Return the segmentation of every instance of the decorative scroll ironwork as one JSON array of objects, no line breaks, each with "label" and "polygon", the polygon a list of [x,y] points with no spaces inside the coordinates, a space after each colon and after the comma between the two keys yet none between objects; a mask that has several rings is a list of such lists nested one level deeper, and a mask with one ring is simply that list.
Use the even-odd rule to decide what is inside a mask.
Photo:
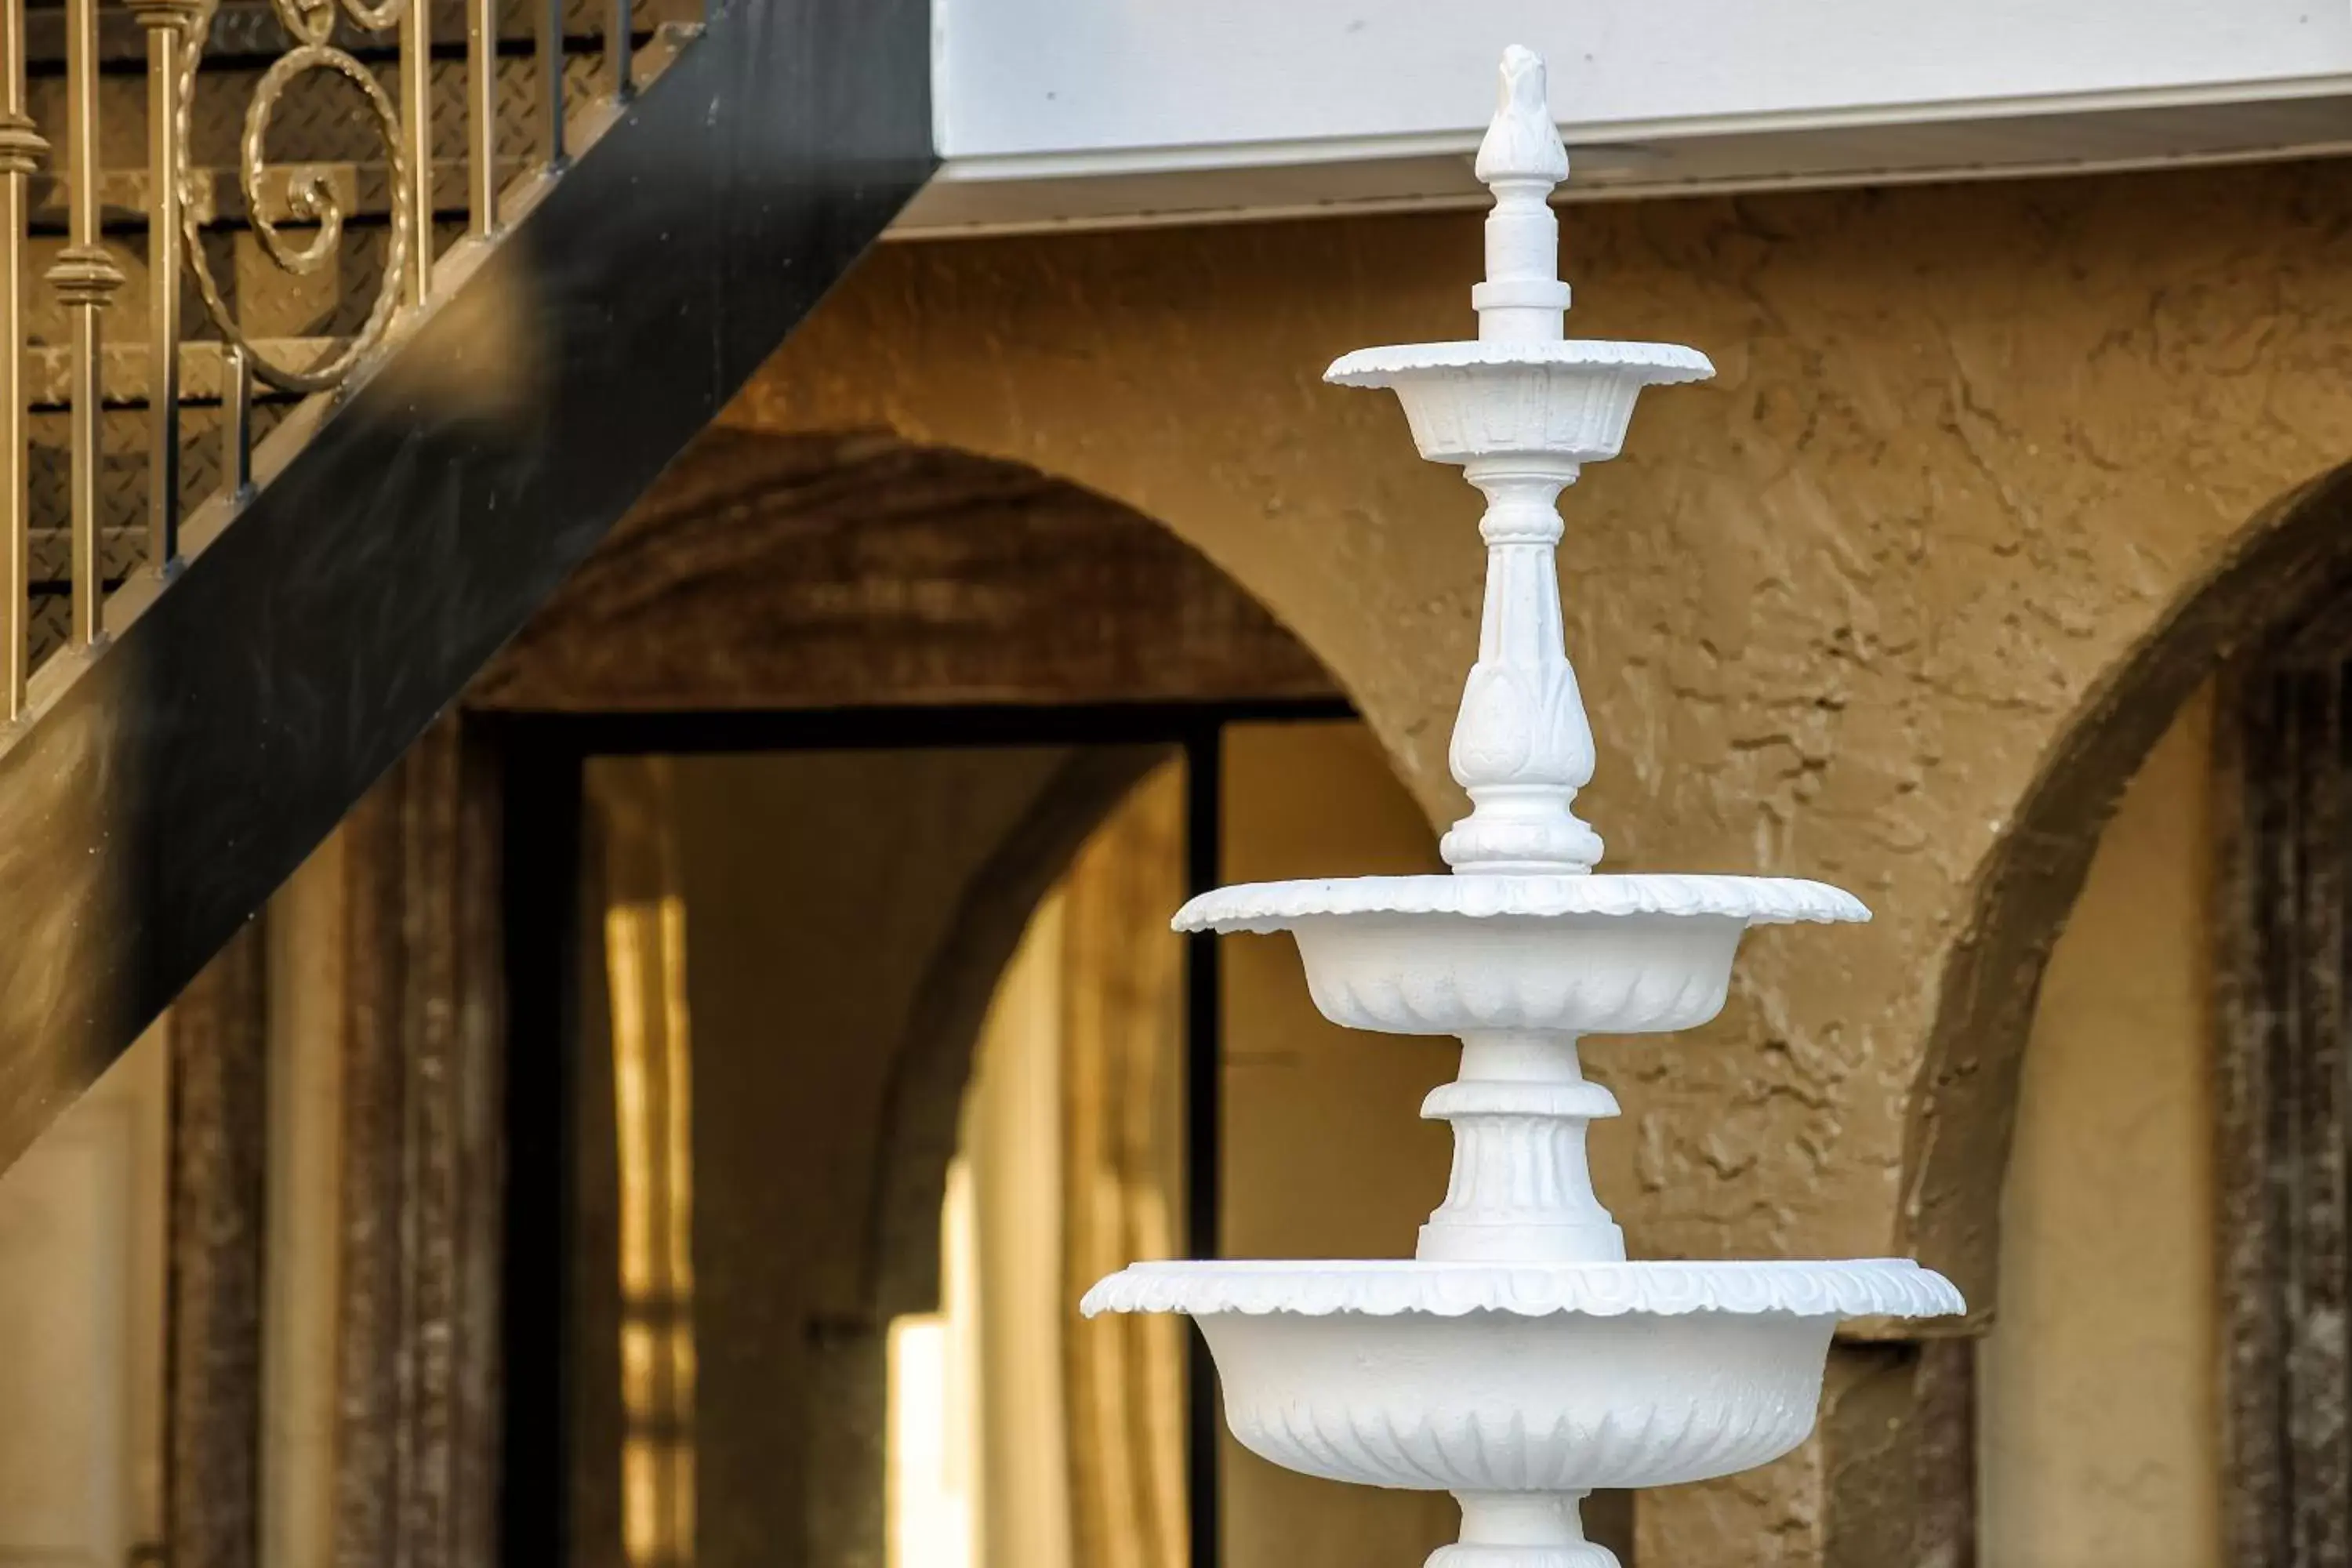
[{"label": "decorative scroll ironwork", "polygon": [[[239,180],[252,228],[273,264],[298,277],[316,274],[335,257],[346,217],[341,200],[316,169],[290,174],[286,181],[286,209],[294,224],[317,226],[308,244],[295,245],[266,200],[267,137],[278,107],[289,84],[314,71],[338,75],[361,91],[383,145],[391,184],[390,254],[360,329],[323,363],[307,368],[275,360],[248,335],[227,302],[204,249],[190,150],[195,81],[217,0],[205,0],[183,36],[174,174],[187,265],[213,322],[263,382],[290,392],[322,392],[337,387],[384,340],[406,289],[421,300],[422,288],[411,289],[410,249],[422,244],[414,151],[429,147],[429,127],[413,127],[404,138],[402,113],[365,64],[331,41],[339,13],[370,34],[424,25],[425,0],[389,0],[382,6],[345,0],[272,0],[273,8],[297,46],[270,64],[249,100],[240,144]],[[422,75],[424,51],[404,51],[404,71],[414,81]],[[427,95],[411,90],[412,108],[425,106]]]}]

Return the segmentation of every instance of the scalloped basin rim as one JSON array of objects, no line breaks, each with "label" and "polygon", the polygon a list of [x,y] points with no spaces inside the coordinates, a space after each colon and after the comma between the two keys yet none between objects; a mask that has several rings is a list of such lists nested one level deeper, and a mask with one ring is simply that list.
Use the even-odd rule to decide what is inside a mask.
[{"label": "scalloped basin rim", "polygon": [[1233,885],[1201,894],[1182,906],[1171,924],[1176,931],[1270,932],[1289,929],[1301,920],[1391,915],[1536,919],[1653,917],[1740,919],[1748,924],[1867,922],[1872,913],[1857,898],[1834,886],[1801,879],[1707,874],[1462,875],[1442,874],[1325,879]]},{"label": "scalloped basin rim", "polygon": [[1354,351],[1330,363],[1323,378],[1331,384],[1361,387],[1385,387],[1398,375],[1472,366],[1540,367],[1554,366],[1632,371],[1647,384],[1672,384],[1712,378],[1716,370],[1706,354],[1684,345],[1643,342],[1572,339],[1546,342],[1512,342],[1472,341],[1381,346]]},{"label": "scalloped basin rim", "polygon": [[1397,1259],[1156,1261],[1138,1263],[1097,1283],[1082,1301],[1083,1313],[1155,1312],[1328,1315],[1339,1314],[1460,1316],[1486,1310],[1528,1316],[1571,1314],[1594,1316],[1781,1313],[1811,1317],[1929,1317],[1959,1315],[1967,1310],[1962,1295],[1943,1276],[1907,1258],[1842,1260],[1638,1261],[1538,1264],[1464,1264]]}]

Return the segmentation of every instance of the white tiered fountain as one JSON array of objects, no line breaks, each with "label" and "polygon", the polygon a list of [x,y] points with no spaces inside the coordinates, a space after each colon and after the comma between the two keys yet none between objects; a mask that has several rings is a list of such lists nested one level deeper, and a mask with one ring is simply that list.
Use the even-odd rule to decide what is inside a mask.
[{"label": "white tiered fountain", "polygon": [[1489,554],[1480,640],[1452,737],[1451,770],[1475,805],[1441,842],[1452,876],[1346,879],[1229,887],[1194,899],[1175,919],[1179,931],[1294,932],[1317,1006],[1344,1027],[1462,1038],[1460,1075],[1428,1095],[1422,1114],[1454,1126],[1452,1179],[1411,1260],[1141,1262],[1096,1285],[1083,1310],[1187,1312],[1200,1323],[1224,1385],[1227,1422],[1244,1447],[1280,1466],[1347,1482],[1454,1492],[1464,1513],[1460,1541],[1430,1557],[1427,1568],[1615,1568],[1615,1556],[1583,1537],[1578,1503],[1590,1489],[1687,1483],[1761,1465],[1794,1448],[1812,1428],[1832,1331],[1842,1317],[1958,1314],[1964,1302],[1947,1279],[1907,1260],[1627,1262],[1622,1232],[1592,1193],[1584,1142],[1589,1121],[1618,1113],[1612,1094],[1580,1074],[1579,1036],[1685,1030],[1721,1010],[1739,936],[1749,924],[1868,920],[1858,900],[1822,883],[1765,877],[1592,874],[1603,846],[1570,806],[1594,768],[1593,741],[1564,644],[1555,561],[1559,495],[1585,464],[1617,455],[1641,388],[1708,377],[1709,361],[1685,346],[1567,340],[1550,190],[1569,174],[1538,58],[1516,47],[1503,58],[1501,101],[1475,162],[1496,201],[1486,225],[1486,279],[1473,289],[1478,341],[1362,350],[1330,366],[1331,383],[1395,390],[1425,459],[1460,465],[1488,502],[1480,528]]}]

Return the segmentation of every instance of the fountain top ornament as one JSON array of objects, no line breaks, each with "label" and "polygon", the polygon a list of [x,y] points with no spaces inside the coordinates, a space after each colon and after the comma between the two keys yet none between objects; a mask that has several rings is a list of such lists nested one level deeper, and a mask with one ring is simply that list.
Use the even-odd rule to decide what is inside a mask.
[{"label": "fountain top ornament", "polygon": [[1627,1261],[1622,1233],[1592,1191],[1586,1152],[1587,1125],[1619,1110],[1612,1092],[1581,1075],[1578,1037],[1688,1029],[1721,1010],[1738,940],[1749,924],[1867,921],[1852,895],[1818,882],[1780,878],[1596,874],[1602,841],[1572,807],[1594,771],[1594,742],[1565,642],[1556,566],[1559,495],[1587,464],[1617,455],[1641,389],[1710,376],[1706,357],[1679,345],[1569,340],[1550,192],[1569,173],[1536,56],[1515,47],[1503,56],[1500,101],[1476,162],[1492,192],[1476,340],[1363,350],[1336,362],[1328,381],[1396,392],[1423,457],[1460,467],[1487,502],[1480,525],[1488,560],[1478,650],[1465,687],[1448,760],[1473,806],[1440,843],[1452,875],[1307,880],[1221,888],[1179,911],[1178,930],[1293,933],[1318,1009],[1350,1029],[1461,1037],[1460,1075],[1427,1096],[1422,1115],[1451,1123],[1455,1145],[1449,1188],[1408,1260],[1140,1262],[1095,1286],[1084,1311],[1184,1311],[1200,1322],[1224,1384],[1227,1422],[1245,1447],[1282,1466],[1338,1480],[1454,1491],[1465,1510],[1462,1540],[1432,1556],[1427,1568],[1614,1568],[1614,1556],[1582,1537],[1577,1503],[1588,1489],[1698,1480],[1763,1464],[1800,1444],[1813,1424],[1831,1331],[1844,1316],[1942,1316],[1965,1310],[1950,1283],[1911,1261]]}]

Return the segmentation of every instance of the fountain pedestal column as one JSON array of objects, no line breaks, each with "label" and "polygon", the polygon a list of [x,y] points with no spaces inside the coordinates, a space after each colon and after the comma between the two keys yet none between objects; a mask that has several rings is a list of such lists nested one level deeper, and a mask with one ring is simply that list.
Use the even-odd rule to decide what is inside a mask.
[{"label": "fountain pedestal column", "polygon": [[1464,1519],[1459,1542],[1440,1549],[1426,1560],[1425,1568],[1620,1568],[1619,1560],[1612,1551],[1586,1540],[1579,1512],[1585,1493],[1543,1494],[1501,1493],[1455,1493]]},{"label": "fountain pedestal column", "polygon": [[1581,1077],[1574,1036],[1520,1031],[1465,1036],[1459,1077],[1428,1094],[1422,1116],[1452,1123],[1455,1146],[1446,1198],[1421,1231],[1415,1257],[1428,1261],[1548,1262],[1621,1260],[1625,1257],[1622,1232],[1596,1197],[1590,1180],[1585,1135],[1591,1121],[1618,1115],[1617,1102],[1608,1089]]},{"label": "fountain pedestal column", "polygon": [[1441,842],[1441,857],[1457,871],[1494,874],[1572,874],[1591,870],[1604,852],[1601,839],[1570,807],[1577,792],[1591,780],[1595,748],[1575,675],[1565,651],[1555,552],[1563,529],[1556,499],[1579,471],[1574,461],[1537,454],[1481,458],[1467,465],[1470,478],[1490,501],[1479,528],[1488,551],[1478,656],[1465,683],[1449,752],[1450,771],[1473,801],[1473,813],[1454,825]]}]

